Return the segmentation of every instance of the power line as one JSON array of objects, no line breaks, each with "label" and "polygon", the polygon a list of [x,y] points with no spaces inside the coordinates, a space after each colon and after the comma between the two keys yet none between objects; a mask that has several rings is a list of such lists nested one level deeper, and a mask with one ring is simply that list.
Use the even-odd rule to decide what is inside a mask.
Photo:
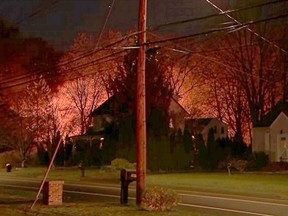
[{"label": "power line", "polygon": [[[167,42],[184,39],[193,37],[197,37],[203,35],[211,34],[212,33],[230,30],[239,28],[248,26],[249,25],[255,24],[268,21],[277,19],[282,18],[288,16],[288,14],[284,14],[282,15],[276,16],[260,20],[256,21],[250,21],[246,23],[238,24],[237,25],[220,28],[204,32],[197,33],[195,34],[177,37],[148,42],[146,43],[147,45],[156,44]],[[94,51],[91,52],[80,57],[76,58],[71,61],[64,62],[63,64],[59,64],[58,66],[64,66],[78,60],[88,56],[100,50],[100,51],[106,48],[101,48],[101,49]],[[113,43],[107,45],[106,47],[108,47],[112,46],[120,41],[120,42],[126,39],[126,38],[137,34],[137,32],[135,32]],[[10,79],[0,83],[1,84],[13,81]],[[30,74],[26,74],[28,75],[24,77],[28,77],[32,75]],[[18,79],[23,79],[23,77],[19,78]],[[26,84],[28,82],[26,82],[22,84]],[[17,80],[17,79],[12,80],[14,81]],[[92,63],[94,62],[96,61],[92,61]],[[90,63],[86,63],[84,64],[88,64]],[[0,89],[0,90],[4,88],[0,88]]]},{"label": "power line", "polygon": [[[241,28],[246,27],[246,25],[256,24],[256,23],[268,21],[274,19],[278,19],[282,17],[285,17],[287,14],[283,15],[271,18],[262,20],[249,22],[244,24],[225,27],[211,30],[210,31],[202,32],[190,35],[173,38],[157,41],[147,42],[147,44],[161,43],[170,41],[179,40],[192,37],[198,37],[198,36],[210,34],[215,32],[231,30],[239,30],[235,27]],[[135,32],[131,34],[129,34],[116,41],[96,50],[91,49],[91,50],[84,53],[80,55],[67,60],[57,65],[60,66],[64,66],[72,63],[73,62],[77,61],[101,51],[109,48],[115,49],[115,47],[113,48],[113,46],[129,38],[138,34],[139,34],[139,32]],[[260,4],[259,4],[243,8],[232,10],[224,11],[219,14],[216,14],[212,16],[227,14],[228,13],[229,13],[254,7],[258,7],[263,5],[267,5],[268,3],[262,4],[264,3]],[[5,81],[0,82],[0,84],[11,82],[31,76],[31,74],[27,74],[25,75],[19,76],[15,78],[10,79],[6,79]],[[42,72],[49,71],[47,70],[54,68],[52,67],[49,68],[42,71]],[[274,1],[270,3],[269,4],[275,3],[280,1]],[[194,19],[190,19],[189,21],[194,21]],[[131,48],[133,47],[138,48],[134,46],[136,45],[132,45]],[[185,20],[182,22],[186,22],[189,20]],[[206,15],[203,19],[208,17]],[[176,22],[172,24],[175,24],[180,22]],[[162,26],[166,26],[167,24],[162,25]],[[281,0],[284,1],[288,1],[286,0]],[[158,28],[161,27],[161,26],[158,26]],[[201,18],[197,18],[195,19],[199,19]],[[120,47],[116,48],[117,49]],[[38,71],[33,71],[36,72]]]},{"label": "power line", "polygon": [[[223,66],[226,68],[230,68],[229,69],[238,71],[238,72],[247,74],[249,76],[255,76],[252,74],[250,74],[240,69],[233,67],[232,66],[225,63],[219,62],[217,59],[209,57],[209,56],[204,55],[199,52],[194,52],[187,48],[188,47],[184,47],[181,45],[177,44],[176,45],[174,41],[171,42],[178,47],[179,47],[184,50],[177,50],[181,53],[183,53],[183,54],[179,59],[183,58],[188,55],[195,54],[193,55],[199,56],[218,65]],[[260,80],[262,80],[268,82],[268,83],[273,81],[264,78],[260,78]],[[173,51],[178,51],[173,48],[167,48],[165,49],[169,49]],[[156,37],[160,38],[162,38],[157,35],[155,35]],[[235,47],[231,47],[230,50],[231,48],[233,49]],[[270,69],[268,68],[268,70],[273,71]],[[274,71],[279,71],[277,70],[272,70]],[[185,50],[187,51],[182,51]],[[245,46],[244,44],[243,46]]]},{"label": "power line", "polygon": [[[261,39],[277,48],[283,52],[285,52],[287,54],[288,52],[284,49],[278,46],[277,44],[273,43],[269,40],[258,33],[254,31],[250,28],[248,26],[247,30]],[[207,2],[222,13],[224,13],[224,11],[219,7],[215,4],[213,3],[209,0],[204,0]],[[226,16],[235,22],[240,25],[242,25],[242,23],[230,15],[229,14],[225,14]]]},{"label": "power line", "polygon": [[105,21],[100,34],[97,41],[95,49],[96,47],[96,50],[101,39],[103,33],[105,29],[109,18],[113,8],[115,1],[116,0],[113,0],[111,4],[110,6],[109,4],[109,10],[107,15],[105,19]]},{"label": "power line", "polygon": [[46,6],[41,8],[41,7],[27,16],[26,18],[21,19],[16,22],[16,25],[18,25],[24,22],[24,21],[32,18],[39,15],[40,14],[45,10],[53,7],[61,1],[63,0],[55,0],[51,2],[49,6],[49,8]]},{"label": "power line", "polygon": [[[156,44],[163,43],[171,41],[181,40],[183,39],[201,36],[219,32],[223,32],[229,30],[233,30],[237,31],[243,28],[243,27],[246,28],[251,25],[260,24],[258,23],[266,22],[279,19],[284,18],[288,16],[288,12],[287,14],[284,14],[268,18],[255,21],[249,21],[245,23],[242,23],[231,26],[219,28],[214,29],[203,32],[193,34],[182,36],[164,39],[156,41],[147,42],[146,45]],[[284,52],[287,53],[287,51],[283,49]]]},{"label": "power line", "polygon": [[187,19],[174,22],[170,22],[168,23],[150,27],[149,26],[148,31],[155,31],[160,29],[164,27],[176,25],[192,22],[201,20],[208,19],[223,15],[228,15],[228,14],[242,11],[251,9],[265,6],[275,4],[284,2],[288,1],[288,0],[273,0],[275,1],[271,1],[264,3],[253,4],[253,5],[240,8],[237,9],[233,9],[224,11],[220,11],[220,13],[203,16],[190,19]]},{"label": "power line", "polygon": [[[233,29],[239,29],[241,27],[245,27],[249,25],[255,24],[281,18],[288,16],[288,14],[283,14],[285,15],[281,15],[272,17],[269,18],[256,21],[250,21],[246,23],[239,24],[234,26],[225,27],[212,30],[204,32],[197,33],[195,34],[177,37],[166,39],[156,41],[148,42],[145,44],[149,45],[157,43],[157,44],[166,42],[184,39],[186,38],[197,37],[201,35],[205,35],[221,31],[225,31]],[[68,60],[68,61],[58,65],[59,67],[64,66],[78,60],[88,56],[100,50],[100,51],[106,48],[101,48],[103,49],[96,50],[84,55],[77,58],[74,58],[72,61]],[[113,46],[113,44],[115,44],[124,40],[129,37],[137,34],[137,32],[126,36],[127,37],[122,38],[119,40],[106,46],[107,47]],[[27,74],[27,76],[16,79],[2,81],[0,84],[1,84],[17,80],[27,77],[32,76],[29,74]]]},{"label": "power line", "polygon": [[[59,67],[65,66],[70,64],[76,61],[78,61],[90,56],[91,56],[99,52],[107,49],[124,41],[129,38],[138,34],[138,32],[134,32],[134,33],[129,34],[103,47],[96,50],[92,49],[91,49],[87,52],[85,52],[85,53],[62,62],[57,65]],[[27,74],[14,78],[8,79],[0,82],[0,84],[17,80],[27,77],[31,76],[31,74]],[[49,67],[51,68],[45,68],[47,69],[38,71],[38,73],[47,71],[50,69],[54,69],[54,66]],[[31,71],[29,72],[36,73],[37,73],[37,71]]]},{"label": "power line", "polygon": [[[257,4],[250,6],[232,10],[228,10],[223,12],[217,13],[219,14],[214,14],[207,16],[200,17],[186,20],[178,21],[179,22],[168,23],[160,25],[153,27],[148,28],[148,31],[153,31],[163,27],[165,27],[168,25],[174,25],[189,22],[205,19],[221,15],[224,15],[229,13],[241,11],[253,8],[258,7],[264,6],[277,3],[284,1],[288,1],[288,0],[276,0],[266,3]],[[113,0],[108,15],[107,15],[105,23],[107,22],[108,19],[112,10],[115,0]],[[132,33],[131,36],[139,34],[141,32],[137,31],[139,32]],[[87,55],[91,54],[90,53],[88,50]],[[62,0],[57,0],[54,2],[60,1]],[[92,49],[91,52],[96,51]],[[82,56],[85,57],[85,54]],[[104,24],[103,28],[104,26],[107,24]],[[129,35],[128,36],[129,38]],[[81,59],[81,56],[80,57]]]},{"label": "power line", "polygon": [[[120,54],[124,52],[126,52],[126,50],[122,50],[115,53],[110,54],[103,57],[101,57],[92,61],[85,63],[82,64],[71,68],[63,69],[60,71],[63,73],[59,75],[64,75],[63,72],[68,71],[72,71],[78,69],[87,67],[95,65],[93,64],[95,63],[99,63],[97,64],[108,62],[106,61],[111,61],[111,58],[109,57],[113,57],[115,55]],[[11,85],[2,87],[0,87],[0,90],[2,90],[14,87],[23,85],[28,84],[39,79],[39,77],[37,77],[33,76],[33,78],[27,81],[18,83],[16,84]],[[49,75],[44,75],[43,78],[45,78]],[[58,75],[60,74],[53,75],[54,76]],[[105,59],[108,58],[108,60]],[[31,74],[30,77],[32,77]],[[117,59],[116,57],[115,59]]]},{"label": "power line", "polygon": [[[70,78],[64,79],[61,81],[71,81],[77,79],[95,74],[95,71],[94,70],[90,70],[93,72],[89,72],[84,74],[79,74],[72,77],[74,78]],[[38,77],[34,79],[26,82],[26,83],[23,84],[23,83],[16,84],[10,87],[7,88],[11,88],[26,84],[31,83],[35,81],[39,80],[39,77]],[[99,70],[96,71],[99,73],[110,70],[114,69],[114,67],[109,67]],[[20,90],[16,91],[11,92],[13,93],[17,93],[25,91],[26,90]],[[120,57],[115,57],[113,58],[106,60],[109,61],[119,58]],[[104,61],[100,63],[104,63],[107,61]],[[92,64],[91,66],[93,66]]]}]

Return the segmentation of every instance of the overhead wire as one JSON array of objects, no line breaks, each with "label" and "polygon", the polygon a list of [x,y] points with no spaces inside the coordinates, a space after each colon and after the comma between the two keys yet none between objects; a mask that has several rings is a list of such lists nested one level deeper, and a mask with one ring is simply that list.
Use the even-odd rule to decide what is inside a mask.
[{"label": "overhead wire", "polygon": [[[226,27],[215,29],[208,31],[185,36],[170,38],[162,40],[150,42],[147,42],[148,46],[149,45],[157,43],[162,43],[170,41],[179,40],[191,37],[195,37],[221,31],[225,31],[230,29],[230,30],[236,27],[242,27],[249,24],[249,25],[261,22],[268,21],[272,19],[279,19],[279,18],[287,16],[287,14],[285,15],[279,15],[279,16],[268,19],[261,20],[256,22],[255,21],[246,23],[241,25],[239,24],[234,26]],[[107,49],[110,47],[112,47],[118,43],[119,43],[130,37],[137,35],[140,32],[134,32],[134,33],[126,35],[119,40],[115,42],[109,44],[99,49],[95,50],[90,50],[90,51],[79,56],[75,58],[69,59],[65,62],[61,62],[58,66],[64,66],[73,62],[77,61],[94,54],[96,52],[103,51],[101,50]],[[31,74],[27,74],[20,78],[20,77],[13,79],[8,79],[4,81],[0,82],[0,84],[11,82],[30,76],[31,76]],[[239,9],[224,11],[218,14],[214,14],[217,15],[221,15],[241,10],[244,10],[244,8]],[[265,4],[259,4],[251,6],[245,8],[250,8],[262,5],[267,5],[267,3]],[[194,19],[190,19],[190,22],[195,21]],[[279,1],[274,1],[270,3],[275,3]],[[163,26],[167,26],[167,24],[163,24]],[[135,48],[135,45],[130,46]],[[197,21],[200,18],[196,18]],[[154,29],[150,30],[148,31],[152,31]],[[282,1],[286,1],[288,0],[284,0]]]},{"label": "overhead wire", "polygon": [[[95,48],[97,48],[100,40],[107,24],[109,18],[111,14],[111,12],[115,2],[115,0],[113,0],[111,4],[110,6],[109,4],[109,11],[107,15],[102,29],[97,41],[97,44]],[[99,50],[91,49],[91,51],[87,53],[82,54],[82,55],[75,58],[76,57],[73,57],[73,61],[81,60],[82,59],[96,53],[97,52],[102,50],[104,49]],[[2,84],[8,82],[14,81],[25,78],[29,76],[31,76],[31,74],[26,74],[19,77],[10,79],[0,82],[0,84]],[[67,64],[69,64],[73,62],[70,60],[63,62],[62,62],[56,66],[64,66]],[[129,37],[125,37],[111,44],[111,46],[121,42],[131,36],[129,35],[127,36]],[[39,11],[35,11],[37,12],[32,13],[32,15],[39,14]],[[52,3],[54,4],[62,0],[56,0]],[[106,48],[110,47],[110,45],[109,44]],[[53,66],[49,68],[51,69],[55,66]],[[49,69],[45,69],[46,72]],[[131,35],[132,37],[133,35],[133,34]]]},{"label": "overhead wire", "polygon": [[[36,16],[37,16],[43,12],[43,11],[48,9],[46,5],[45,7],[40,8],[36,10],[31,13],[25,18],[23,18],[15,22],[17,23],[14,24],[18,25],[22,23],[28,19],[30,19]],[[53,7],[61,1],[63,0],[55,0],[51,2],[50,5],[48,5],[50,8]]]},{"label": "overhead wire", "polygon": [[[239,30],[239,28],[247,27],[247,26],[260,23],[282,18],[287,17],[288,15],[288,14],[284,14],[280,15],[255,21],[250,21],[246,23],[243,23],[232,26],[225,27],[214,29],[204,32],[197,33],[188,35],[170,38],[154,41],[146,42],[146,45],[156,44],[163,43],[171,41],[180,40],[188,38],[197,37],[203,35],[207,35],[213,33],[230,30]],[[91,51],[80,56],[72,59],[72,60],[68,59],[67,61],[62,62],[58,65],[59,67],[67,65],[84,58],[106,49],[112,46],[125,40],[130,37],[138,34],[138,32],[134,32],[134,33],[127,35],[116,41],[105,46],[100,49],[93,51]],[[24,78],[28,76],[31,76],[31,74],[27,74],[20,77],[9,79],[0,82],[0,84],[1,84],[13,81]]]},{"label": "overhead wire", "polygon": [[[107,55],[109,56],[101,56],[101,57],[97,59],[99,61],[104,59],[108,57],[111,57],[111,55]],[[72,107],[72,103],[69,103],[68,107],[66,108],[70,109]],[[38,198],[38,194],[35,201],[33,204],[35,204]],[[74,77],[74,79],[79,78],[79,75],[78,77]],[[85,64],[81,65],[84,66],[84,65]],[[89,62],[92,63],[94,62]],[[80,68],[79,65],[78,67]],[[59,143],[60,145],[60,140]],[[113,54],[115,54],[114,52]],[[100,72],[99,70],[98,72]],[[71,80],[70,78],[69,80]],[[31,80],[30,82],[32,82]],[[62,138],[64,138],[63,136]],[[56,150],[57,152],[57,149]],[[39,191],[40,193],[40,190]],[[33,205],[32,206],[33,208]]]},{"label": "overhead wire", "polygon": [[[241,26],[237,29],[236,27],[235,30],[239,30],[239,28],[242,28],[247,26],[242,25],[244,26]],[[175,40],[171,41],[172,42]],[[218,63],[218,62],[217,61],[217,63]]]},{"label": "overhead wire", "polygon": [[[85,58],[93,55],[104,50],[108,49],[108,48],[113,46],[124,41],[129,38],[138,34],[138,32],[135,32],[124,36],[119,39],[118,40],[106,45],[103,47],[94,51],[92,49],[88,52],[86,52],[83,54],[64,61],[56,65],[59,67],[62,67],[70,64],[77,61],[81,60]],[[32,75],[30,74],[27,74],[23,75],[19,78],[13,78],[2,81],[0,83],[1,84],[8,82],[15,81],[13,80],[21,79]],[[48,69],[50,68],[44,70],[40,72],[43,72],[50,70]],[[56,66],[51,66],[50,69],[52,69]],[[33,72],[38,72],[36,71],[30,71]],[[124,50],[126,49],[121,49]]]},{"label": "overhead wire", "polygon": [[[183,39],[189,37],[193,37],[198,36],[203,34],[207,34],[207,32],[203,33],[202,33],[185,36],[173,38],[159,40],[157,41],[147,42],[148,45],[155,44],[156,42],[156,44],[173,41]],[[237,25],[236,24],[237,28],[238,26],[242,26],[259,23],[262,22],[279,18],[279,17],[288,16],[288,14],[284,14],[286,15],[281,15],[274,17],[260,20],[256,21],[250,21],[246,23],[239,25],[241,24]],[[226,27],[209,31],[209,33],[226,30],[228,29],[235,28],[235,25],[234,27]],[[11,86],[7,87],[7,86],[5,87],[1,87],[0,90],[2,89],[11,88]],[[89,61],[88,63],[83,64],[83,66],[85,66],[89,65]],[[91,62],[92,63],[98,62],[96,61],[99,59],[95,59],[97,60]],[[26,83],[30,81],[27,81],[23,83],[21,84],[28,84]],[[20,84],[22,83],[18,84],[16,85],[22,85]],[[67,65],[69,63],[68,61]],[[100,60],[102,59],[101,57]],[[2,84],[4,83],[3,81]]]},{"label": "overhead wire", "polygon": [[[125,50],[121,50],[115,53],[109,54],[93,60],[70,68],[63,69],[61,70],[60,68],[61,73],[60,75],[64,76],[63,72],[68,71],[73,71],[80,68],[92,66],[95,63],[103,63],[107,61],[111,61],[111,59],[109,59],[105,61],[102,60],[105,60],[107,58],[114,57],[112,56],[120,54],[127,51]],[[18,86],[28,84],[39,79],[39,77],[35,76],[29,76],[32,78],[24,82],[19,83],[6,86],[1,86],[0,89],[1,90]],[[59,76],[59,74],[57,74],[53,76]],[[45,78],[46,78],[45,74],[44,76],[41,76]]]},{"label": "overhead wire", "polygon": [[[122,50],[122,51],[115,53],[110,54],[107,56],[105,56],[89,62],[87,63],[82,64],[72,68],[69,68],[69,71],[74,70],[87,66],[93,65],[94,62],[98,62],[103,59],[111,56],[112,55],[118,54],[123,52],[126,50]],[[109,17],[111,13],[112,8],[115,2],[115,0],[113,0],[112,4],[113,5],[109,6],[109,12],[107,16],[99,38],[98,39],[97,44],[98,44],[101,37],[101,35],[104,30],[107,23]],[[23,85],[33,81],[35,81],[36,77],[33,78],[28,81],[17,84],[18,85]],[[21,78],[13,79],[13,81],[19,80],[29,76],[30,74],[26,76],[22,76]],[[113,45],[121,41],[127,39],[127,37],[125,37],[118,41],[114,42]],[[0,84],[4,85],[2,84],[6,82],[11,82],[12,80],[10,79],[0,83]],[[10,88],[12,87],[10,84],[9,86],[3,87],[0,88],[1,89],[6,88]],[[63,63],[62,61],[62,64],[58,64],[58,68],[59,66],[63,66],[67,63]],[[81,56],[81,58],[86,57],[88,57],[88,55],[83,55],[85,56]],[[69,64],[72,62],[68,60],[67,64]],[[63,70],[62,68],[61,73],[67,70]],[[95,54],[95,50],[91,53]],[[74,61],[79,59],[80,58],[75,59],[74,57]],[[107,45],[110,46],[113,44],[111,44]],[[134,35],[132,32],[132,36]],[[130,37],[131,33],[130,35],[127,35]],[[97,49],[96,51],[98,51]],[[62,75],[64,74],[60,74]],[[13,86],[15,86],[14,84]],[[90,56],[90,53],[89,54]]]},{"label": "overhead wire", "polygon": [[[266,6],[272,4],[278,3],[284,1],[288,1],[288,0],[276,0],[265,3],[257,4],[237,9],[229,10],[215,14],[214,14],[207,16],[199,17],[191,19],[184,20],[176,22],[168,23],[156,26],[149,27],[148,26],[147,31],[154,31],[160,28],[165,27],[168,25],[172,25],[179,24],[183,23],[196,21],[209,18],[212,17],[228,14],[233,12],[237,12],[257,7]],[[109,10],[109,12],[106,18],[106,20],[108,19],[112,10],[114,3],[114,1],[113,1]],[[92,49],[86,53],[88,55],[95,50]],[[141,32],[138,32],[132,33],[136,35]],[[55,0],[54,3],[58,1],[62,1],[60,0]],[[106,25],[105,23],[103,27]],[[84,54],[83,54],[84,56],[86,55]],[[131,36],[133,36],[132,34]]]},{"label": "overhead wire", "polygon": [[[241,23],[230,26],[219,28],[214,29],[203,32],[197,33],[181,36],[164,39],[156,41],[154,41],[146,42],[145,45],[147,45],[163,43],[171,41],[180,40],[188,38],[197,37],[199,36],[211,34],[211,33],[222,32],[229,30],[240,30],[240,28],[245,27],[249,27],[247,26],[258,24],[263,22],[267,22],[269,21],[278,19],[283,18],[288,16],[288,13],[284,14],[283,14],[255,21],[249,21],[245,23]],[[288,52],[284,50],[286,53]],[[141,45],[143,45],[142,43]]]},{"label": "overhead wire", "polygon": [[[216,31],[222,31],[237,27],[241,27],[253,24],[255,24],[281,18],[287,16],[288,16],[288,14],[282,14],[284,15],[280,15],[264,19],[255,21],[250,21],[246,23],[242,23],[232,27],[226,27],[209,31],[209,33],[212,33]],[[195,34],[191,35],[179,37],[166,39],[159,40],[157,41],[147,42],[146,46],[147,45],[149,45],[157,43],[157,44],[166,42],[171,41],[178,40],[189,37],[199,36],[199,34]],[[98,59],[91,61],[87,63],[84,63],[73,68],[65,69],[68,70],[73,70],[88,66],[92,66],[90,65],[98,61],[115,54],[115,53],[113,53],[106,56],[102,57]],[[126,50],[123,50],[116,53],[116,54],[121,53]],[[200,34],[207,34],[207,32],[203,33]],[[2,88],[3,90],[3,87]]]},{"label": "overhead wire", "polygon": [[239,12],[246,10],[252,9],[265,6],[276,4],[284,2],[287,2],[288,0],[275,0],[267,2],[263,3],[253,4],[249,6],[242,7],[237,9],[231,9],[223,11],[221,11],[218,13],[205,16],[198,17],[189,19],[182,20],[174,22],[171,22],[154,26],[148,27],[148,31],[155,31],[165,27],[171,26],[188,23],[189,22],[200,21],[206,19],[214,18],[220,16],[229,14]]},{"label": "overhead wire", "polygon": [[[154,29],[158,29],[165,26],[170,25],[180,24],[182,22],[190,22],[217,16],[226,14],[239,11],[245,10],[257,7],[265,6],[271,4],[279,3],[279,0],[275,1],[274,1],[267,3],[262,3],[240,8],[239,9],[229,10],[215,14],[207,16],[190,19],[178,22],[168,23],[161,25],[155,26],[157,27],[148,28],[148,31],[154,31]],[[94,52],[97,52],[103,50],[101,49],[106,49],[109,47],[105,47],[97,50],[93,49],[82,54],[77,57],[73,57],[70,59],[66,60],[66,62],[61,62],[61,64],[65,65],[66,63],[68,64],[81,59],[87,57]],[[106,23],[111,13],[115,0],[113,0],[112,4],[110,8],[107,16],[105,22]],[[128,38],[130,36],[136,35],[140,32],[136,32],[129,35],[128,34]],[[117,42],[118,44],[118,41],[116,41],[115,43],[111,44],[111,46],[116,45]],[[55,0],[53,3],[55,3],[54,4],[62,0]],[[10,79],[6,82],[12,81],[15,79]],[[281,2],[284,1],[288,1],[286,0],[280,0]],[[206,34],[210,33],[208,32],[204,33]],[[127,37],[124,37],[124,41],[126,38]],[[32,14],[37,14],[36,12]],[[25,77],[27,75],[22,75]],[[27,74],[28,77],[30,75],[28,74]],[[119,41],[120,43],[122,40]],[[105,23],[104,26],[106,25]],[[47,70],[50,68],[46,69]],[[1,81],[0,83],[1,85]]]},{"label": "overhead wire", "polygon": [[[227,67],[231,69],[236,70],[242,73],[246,73],[245,72],[239,69],[232,68],[232,67],[224,63],[222,63],[205,55],[200,54],[200,52],[194,52],[186,47],[184,47],[178,44],[175,44],[175,40],[180,40],[194,35],[188,35],[188,36],[169,38],[172,40],[167,39],[164,39],[158,35],[152,34],[155,36],[161,39],[162,40],[155,41],[151,43],[157,43],[172,42],[176,47],[180,47],[181,49],[170,48],[170,50],[179,52],[180,53],[185,54],[180,57],[184,57],[186,55],[194,54],[220,65]],[[251,21],[244,23],[238,23],[234,26],[237,31],[245,27],[250,28],[247,26],[251,25],[278,19],[283,18],[288,16],[288,14],[284,14],[276,16],[265,19],[255,21]],[[274,3],[286,2],[288,0],[281,0],[277,1],[272,2]],[[275,43],[270,40],[269,39],[269,44],[271,45],[275,45]],[[271,82],[272,81],[262,78],[259,79],[269,82]],[[227,11],[219,11],[225,15],[229,15],[225,13]],[[221,51],[219,48],[218,50],[214,50],[214,52],[217,51]],[[253,46],[257,44],[249,44],[249,46],[253,45]],[[284,50],[285,54],[286,53],[288,51]],[[195,34],[196,37],[199,34]],[[279,46],[278,49],[282,49]],[[214,30],[217,31],[217,29]],[[247,74],[250,75],[252,74]]]},{"label": "overhead wire", "polygon": [[[272,42],[265,37],[261,35],[255,31],[248,27],[247,30],[261,39],[266,42],[272,45],[277,48],[283,52],[288,53],[288,51],[280,47],[276,44]],[[207,2],[215,8],[222,13],[225,11],[223,10],[215,4],[210,0],[204,0]],[[240,25],[242,25],[242,23],[238,20],[236,19],[232,16],[228,14],[225,14],[226,16],[235,22]],[[281,0],[278,2],[284,2],[283,0],[281,1]]]},{"label": "overhead wire", "polygon": [[101,32],[99,36],[96,44],[95,49],[97,49],[99,43],[102,37],[102,35],[105,29],[111,13],[115,2],[115,0],[113,0],[111,4],[110,6],[109,4],[109,10],[104,22]]}]

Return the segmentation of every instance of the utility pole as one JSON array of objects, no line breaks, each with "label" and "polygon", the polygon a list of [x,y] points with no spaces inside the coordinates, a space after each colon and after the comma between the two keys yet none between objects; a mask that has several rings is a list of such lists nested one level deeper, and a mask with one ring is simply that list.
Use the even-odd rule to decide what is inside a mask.
[{"label": "utility pole", "polygon": [[147,0],[139,0],[139,8],[138,31],[139,31],[138,38],[139,50],[138,50],[137,73],[137,85],[136,108],[136,134],[137,156],[137,163],[136,170],[137,174],[136,185],[136,204],[140,206],[142,199],[142,195],[145,188],[146,166],[146,104],[145,81],[145,66],[146,56],[145,51],[146,45],[145,47],[146,39],[146,22]]}]

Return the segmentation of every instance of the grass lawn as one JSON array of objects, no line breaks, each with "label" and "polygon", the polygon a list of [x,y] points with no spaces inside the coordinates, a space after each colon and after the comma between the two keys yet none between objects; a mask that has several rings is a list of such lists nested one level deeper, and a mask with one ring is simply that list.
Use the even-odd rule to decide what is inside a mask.
[{"label": "grass lawn", "polygon": [[[231,194],[252,196],[265,198],[282,199],[288,199],[288,173],[277,174],[269,173],[252,173],[248,172],[246,173],[235,173],[229,176],[227,173],[183,173],[161,174],[148,174],[147,179],[147,187],[160,186],[182,190],[189,190],[205,192],[210,192]],[[55,169],[52,169],[47,179],[54,179],[52,180],[60,179],[73,182],[92,183],[103,183],[107,184],[111,183],[118,184],[120,183],[119,176],[119,172],[106,172],[96,169],[90,168],[85,170],[85,177],[81,177],[81,171],[77,168],[59,168]],[[11,173],[6,173],[5,169],[0,169],[0,177],[8,176],[15,177],[27,177],[40,180],[43,178],[46,168],[37,167],[35,168],[13,169]]]},{"label": "grass lawn", "polygon": [[[201,215],[207,216],[216,215],[226,215],[222,213],[217,213],[207,210],[201,210],[179,206],[171,211],[167,212],[150,212],[139,210],[131,201],[129,206],[120,206],[119,199],[112,200],[105,198],[93,197],[85,195],[65,195],[63,204],[60,206],[47,206],[42,204],[40,199],[31,211],[30,208],[36,195],[36,191],[24,191],[13,189],[0,188],[0,214],[9,216],[28,215],[88,215],[134,216],[165,215],[169,216],[192,215],[190,216]],[[226,173],[183,173],[161,174],[148,174],[147,179],[147,187],[160,186],[186,191],[190,190],[195,191],[232,194],[277,199],[288,200],[288,173],[276,174],[275,173],[233,173],[230,176]],[[94,168],[90,168],[85,171],[85,177],[81,177],[81,171],[77,168],[59,168],[51,170],[47,179],[59,179],[71,182],[85,183],[94,184],[92,183],[119,184],[119,172],[105,172]],[[46,168],[42,167],[34,168],[14,169],[8,174],[5,169],[0,169],[0,178],[8,177],[23,178],[23,177],[41,180],[43,178]]]},{"label": "grass lawn", "polygon": [[206,192],[210,192],[230,194],[249,196],[259,197],[263,198],[284,199],[288,200],[288,174],[255,173],[243,173],[233,174],[230,176],[226,173],[192,173],[186,174],[174,174],[152,175],[148,175],[148,183],[152,185],[157,185],[166,186],[172,188],[176,188],[186,190],[192,190]]},{"label": "grass lawn", "polygon": [[35,198],[36,192],[1,188],[0,186],[0,214],[6,216],[21,216],[25,215],[36,216],[55,216],[53,215],[62,216],[107,216],[177,216],[197,216],[201,215],[206,216],[210,216],[214,215],[219,216],[224,214],[222,213],[217,213],[207,210],[203,210],[180,207],[176,207],[170,211],[164,212],[150,212],[139,209],[138,207],[132,204],[125,206],[120,206],[118,198],[113,201],[104,198],[100,198],[83,195],[74,195],[64,196],[63,204],[58,206],[51,206],[43,205],[40,199],[31,211],[31,206]]}]

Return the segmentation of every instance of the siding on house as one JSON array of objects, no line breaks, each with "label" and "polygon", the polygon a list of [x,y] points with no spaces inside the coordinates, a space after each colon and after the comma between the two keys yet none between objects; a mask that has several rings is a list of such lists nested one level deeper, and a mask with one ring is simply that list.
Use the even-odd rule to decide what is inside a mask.
[{"label": "siding on house", "polygon": [[269,131],[269,127],[257,127],[253,128],[253,138],[252,151],[254,152],[258,152],[265,151],[264,147],[265,145],[265,138],[264,134],[268,131]]},{"label": "siding on house", "polygon": [[[203,138],[205,142],[206,143],[208,139],[209,130],[213,128],[214,134],[215,139],[219,139],[226,138],[228,135],[228,129],[226,124],[215,118],[213,118],[209,123],[202,131]],[[222,132],[223,130],[223,134]]]},{"label": "siding on house", "polygon": [[97,115],[93,116],[93,123],[92,128],[93,132],[97,132],[102,131],[105,129],[105,123],[107,122],[109,123],[113,121],[113,117],[109,114],[104,114],[102,115]]},{"label": "siding on house", "polygon": [[[113,95],[91,113],[90,116],[91,125],[89,127],[87,133],[86,133],[78,138],[85,137],[85,139],[90,136],[91,137],[101,138],[101,134],[103,134],[108,122],[109,123],[114,122],[114,117],[118,114],[129,114],[129,106],[131,109],[131,103],[129,102],[127,103],[123,98],[119,98]],[[189,116],[189,114],[178,102],[175,98],[171,97],[169,106],[168,111],[171,116],[173,124],[173,128],[177,130],[180,129],[184,133],[185,121],[185,117]],[[76,136],[73,138],[75,139],[78,137]]]},{"label": "siding on house", "polygon": [[197,135],[195,134],[201,133],[203,137],[204,142],[207,143],[209,131],[211,129],[213,129],[215,139],[222,139],[227,137],[228,135],[228,125],[222,122],[216,118],[201,118],[199,119],[187,119],[186,122],[186,127],[190,132],[193,135]]},{"label": "siding on house", "polygon": [[281,112],[268,127],[254,127],[253,130],[252,151],[255,152],[264,152],[269,155],[269,160],[272,161],[280,161],[280,153],[279,146],[281,145],[280,142],[281,137],[286,138],[284,137],[288,137],[288,119],[287,115],[283,112]]},{"label": "siding on house", "polygon": [[271,153],[270,151],[271,159],[273,160],[280,161],[280,157],[277,152],[278,138],[281,134],[285,134],[288,133],[288,117],[282,112],[276,119],[272,124],[270,127],[271,141],[270,146],[271,144]]},{"label": "siding on house", "polygon": [[185,124],[185,116],[186,118],[189,114],[173,97],[170,102],[168,110],[173,126],[173,128],[177,130],[180,129],[182,133],[184,132]]}]

